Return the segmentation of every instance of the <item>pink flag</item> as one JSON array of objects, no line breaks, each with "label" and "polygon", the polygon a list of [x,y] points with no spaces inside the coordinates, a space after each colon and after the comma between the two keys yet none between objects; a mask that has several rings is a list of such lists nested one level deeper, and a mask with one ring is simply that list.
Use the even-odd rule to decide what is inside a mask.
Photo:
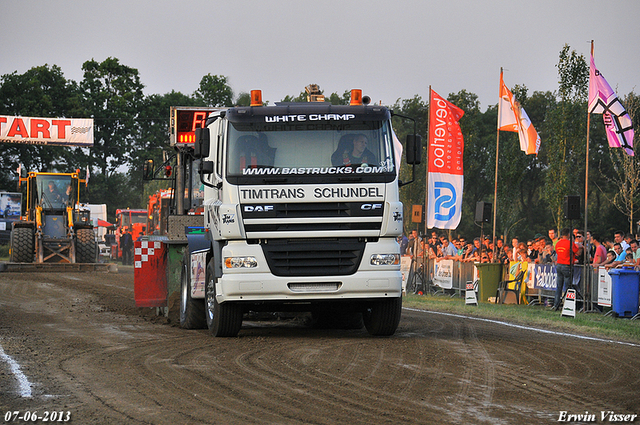
[{"label": "pink flag", "polygon": [[622,147],[628,155],[634,156],[633,145],[634,132],[632,122],[628,114],[615,93],[600,72],[596,68],[593,56],[591,54],[590,68],[589,91],[589,100],[588,109],[589,113],[596,113],[603,114],[603,118],[606,130],[607,137],[610,147]]}]

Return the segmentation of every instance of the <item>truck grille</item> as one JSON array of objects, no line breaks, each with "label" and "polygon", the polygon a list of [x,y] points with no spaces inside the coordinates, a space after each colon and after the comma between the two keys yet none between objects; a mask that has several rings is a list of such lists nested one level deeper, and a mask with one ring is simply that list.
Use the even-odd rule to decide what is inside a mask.
[{"label": "truck grille", "polygon": [[369,231],[369,237],[382,229],[383,203],[363,202],[329,202],[327,203],[304,203],[242,204],[242,210],[244,227],[249,237],[260,237],[267,233],[271,235],[281,232],[320,232]]},{"label": "truck grille", "polygon": [[347,275],[354,274],[357,270],[361,261],[365,246],[365,241],[357,238],[325,238],[321,239],[278,239],[265,241],[261,245],[271,271],[275,276],[316,276]]}]

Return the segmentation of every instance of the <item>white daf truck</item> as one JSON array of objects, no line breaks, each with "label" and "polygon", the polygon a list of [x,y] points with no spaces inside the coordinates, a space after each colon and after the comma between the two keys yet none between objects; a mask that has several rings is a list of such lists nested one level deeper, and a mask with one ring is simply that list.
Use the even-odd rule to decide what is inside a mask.
[{"label": "white daf truck", "polygon": [[[338,106],[323,102],[292,103],[263,106],[260,91],[252,93],[252,106],[213,111],[209,116],[204,128],[196,130],[194,157],[201,158],[200,177],[204,187],[204,242],[190,243],[182,274],[180,321],[183,328],[197,328],[206,325],[214,336],[236,336],[240,330],[244,314],[250,311],[310,312],[316,320],[328,319],[363,324],[371,335],[386,336],[395,333],[401,316],[402,296],[399,247],[396,239],[403,231],[403,207],[399,199],[399,168],[402,145],[394,136],[391,124],[392,113],[385,107],[363,103],[361,91],[352,91],[351,105]],[[405,149],[407,164],[420,164],[420,136],[408,135]]]}]

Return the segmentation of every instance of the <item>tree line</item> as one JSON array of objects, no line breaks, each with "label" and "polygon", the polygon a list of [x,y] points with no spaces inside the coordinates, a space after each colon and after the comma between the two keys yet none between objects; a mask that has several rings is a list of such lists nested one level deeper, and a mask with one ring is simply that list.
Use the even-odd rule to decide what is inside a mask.
[{"label": "tree line", "polygon": [[[225,76],[206,74],[192,94],[173,91],[169,93],[145,95],[138,70],[122,64],[115,58],[108,58],[101,63],[91,59],[83,64],[83,79],[79,82],[66,79],[58,65],[43,65],[32,68],[23,74],[13,73],[0,76],[0,115],[16,115],[40,117],[81,117],[94,119],[94,146],[88,149],[0,143],[0,189],[16,191],[16,169],[20,163],[28,171],[68,171],[89,168],[91,176],[87,194],[87,203],[107,203],[109,216],[113,217],[116,208],[146,208],[149,194],[158,188],[157,184],[143,184],[141,173],[143,161],[148,158],[160,161],[169,144],[169,106],[196,106],[211,107],[249,104],[249,94],[244,92],[234,95]],[[582,228],[583,222],[570,223],[564,219],[563,202],[566,195],[579,195],[584,202],[587,120],[588,62],[566,44],[560,52],[557,65],[559,86],[552,91],[530,93],[524,84],[510,88],[529,116],[542,140],[538,156],[526,155],[520,150],[517,133],[500,133],[497,221],[496,234],[508,237],[530,238],[549,229],[572,225]],[[640,183],[638,160],[608,146],[601,116],[595,114],[590,121],[588,208],[589,228],[605,237],[612,235],[614,230],[635,231]],[[476,203],[481,200],[493,204],[497,126],[497,102],[481,112],[477,95],[462,90],[448,95],[446,99],[466,111],[460,122],[465,140],[463,213],[460,225],[453,233],[471,238],[480,234],[480,228],[474,219]],[[401,198],[405,206],[405,229],[424,231],[424,224],[410,223],[412,205],[425,205],[425,160],[416,170],[416,182],[401,189]],[[416,118],[419,135],[427,141],[429,101],[416,94],[412,99],[398,99],[390,108],[399,114]],[[632,92],[621,98],[637,129],[639,97]],[[413,123],[394,118],[394,128],[400,140],[413,130]],[[349,90],[324,96],[332,104],[349,104]],[[305,101],[306,95],[303,90],[298,95],[286,96],[283,101]],[[411,168],[403,164],[400,173],[403,180],[410,179]],[[492,234],[491,223],[484,223],[484,234]],[[423,143],[423,159],[427,151]]]}]

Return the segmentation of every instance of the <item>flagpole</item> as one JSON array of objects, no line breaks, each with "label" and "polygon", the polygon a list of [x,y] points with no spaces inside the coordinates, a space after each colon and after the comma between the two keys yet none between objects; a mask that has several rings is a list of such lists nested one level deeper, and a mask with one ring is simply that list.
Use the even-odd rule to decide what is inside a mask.
[{"label": "flagpole", "polygon": [[[587,234],[586,236],[588,221],[588,187],[589,165],[589,150],[590,128],[590,115],[588,107],[587,110],[587,129],[586,152],[585,180],[585,201],[584,224],[584,237],[586,241]],[[594,50],[594,42],[595,41],[591,40],[591,56],[593,56]],[[587,258],[585,249],[585,260]]]},{"label": "flagpole", "polygon": [[[427,136],[426,143],[425,166],[425,205],[424,218],[425,216],[424,232],[425,238],[427,235],[427,223],[428,219],[427,215],[428,209],[428,199],[429,181],[428,177],[429,167],[429,118],[427,118],[427,125],[426,123],[427,130],[426,134]],[[431,89],[431,85],[429,85],[429,101],[428,105],[430,114],[431,110],[432,100]],[[425,240],[425,252],[427,248]]]},{"label": "flagpole", "polygon": [[[496,231],[497,209],[497,195],[498,173],[499,147],[500,124],[501,118],[500,103],[500,96],[501,88],[499,82],[499,91],[498,114],[497,126],[496,149],[495,174],[494,187],[494,195],[493,218],[493,230],[492,239],[494,247],[493,258],[493,262],[497,262],[496,253],[496,249],[497,245],[496,240]],[[500,71],[501,78],[502,77],[503,69],[501,66]]]},{"label": "flagpole", "polygon": [[[427,231],[428,213],[428,202],[429,198],[428,194],[429,188],[429,181],[428,177],[429,171],[429,134],[430,116],[432,104],[432,94],[431,85],[429,85],[429,101],[428,106],[429,110],[429,114],[426,125],[427,129],[426,136],[425,169],[425,190],[424,215],[425,219],[424,228],[425,230],[423,240],[424,245],[423,252],[423,269],[425,272],[422,279],[426,279],[426,270],[428,270],[428,266],[427,262],[429,258],[428,249],[429,251],[429,244],[427,243],[428,237]],[[424,282],[423,284],[423,291],[424,289]]]},{"label": "flagpole", "polygon": [[[590,122],[589,101],[587,101],[587,126],[586,153],[585,176],[585,180],[584,225],[584,234],[583,241],[585,241],[583,255],[585,265],[587,265],[588,258],[588,254],[587,250],[588,246],[587,234],[588,226],[588,189],[589,167],[589,151],[590,129]],[[586,312],[592,310],[589,284],[585,286],[585,295],[584,299],[589,303],[589,307],[585,306],[583,310]],[[594,49],[594,41],[591,39],[591,57],[593,57]]]}]

